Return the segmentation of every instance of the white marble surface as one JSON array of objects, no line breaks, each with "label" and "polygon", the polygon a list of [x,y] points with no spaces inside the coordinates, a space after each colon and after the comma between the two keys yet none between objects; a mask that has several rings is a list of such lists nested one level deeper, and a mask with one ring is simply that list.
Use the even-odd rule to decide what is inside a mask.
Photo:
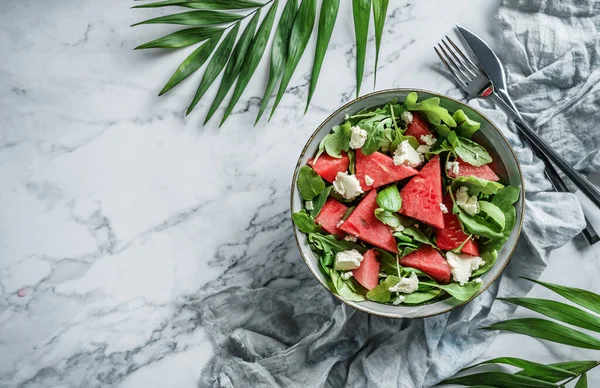
[{"label": "white marble surface", "polygon": [[[155,96],[189,48],[172,53],[130,50],[171,28],[162,26],[128,27],[132,23],[163,12],[129,10],[133,2],[113,0],[99,2],[21,0],[0,2],[0,231],[0,387],[84,387],[109,386],[136,387],[193,387],[213,350],[194,314],[181,307],[186,298],[208,288],[230,283],[231,273],[248,274],[236,284],[258,286],[268,283],[295,284],[305,278],[285,279],[292,268],[303,266],[292,242],[288,210],[289,185],[296,159],[308,135],[333,110],[354,96],[353,30],[349,5],[344,2],[315,98],[308,114],[303,115],[313,42],[272,122],[252,127],[267,69],[262,65],[226,125],[218,130],[215,123],[201,127],[210,99],[203,100],[191,116],[182,115],[202,74],[197,74],[162,99]],[[418,87],[461,96],[452,83],[439,73],[432,45],[457,23],[468,25],[493,42],[496,1],[391,1],[391,17],[385,32],[377,88]],[[588,249],[575,242],[554,253],[543,278],[600,292],[600,284],[594,281],[599,268],[600,246]],[[519,355],[546,362],[574,358],[598,358],[595,354],[502,334],[484,357]],[[368,63],[363,93],[373,90],[372,58]],[[600,385],[600,373],[593,373],[590,386]],[[274,259],[282,263],[275,272],[268,263]],[[534,295],[547,295],[542,289],[535,288]]]}]

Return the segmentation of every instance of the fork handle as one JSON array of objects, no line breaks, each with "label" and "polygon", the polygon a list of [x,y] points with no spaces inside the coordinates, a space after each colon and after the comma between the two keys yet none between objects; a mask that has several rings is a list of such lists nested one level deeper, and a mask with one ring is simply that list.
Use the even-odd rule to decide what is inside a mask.
[{"label": "fork handle", "polygon": [[562,171],[581,191],[585,195],[600,209],[600,192],[586,179],[581,175],[561,156],[543,139],[538,135],[530,125],[521,118],[519,114],[512,109],[509,105],[500,98],[494,98],[494,102],[499,105],[502,109],[516,125],[519,130],[528,141],[534,143],[538,149]]}]

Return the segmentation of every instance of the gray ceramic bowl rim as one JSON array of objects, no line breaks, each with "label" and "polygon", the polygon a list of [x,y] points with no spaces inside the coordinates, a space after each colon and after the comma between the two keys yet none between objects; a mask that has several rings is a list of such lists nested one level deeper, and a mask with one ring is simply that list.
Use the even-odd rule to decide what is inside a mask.
[{"label": "gray ceramic bowl rim", "polygon": [[[475,108],[451,97],[446,96],[439,93],[423,89],[401,88],[394,88],[377,91],[367,94],[351,101],[339,108],[324,120],[311,135],[307,141],[300,155],[293,175],[290,196],[290,213],[293,213],[294,190],[299,170],[302,165],[302,159],[316,136],[326,124],[328,124],[337,114],[359,101],[367,99],[380,94],[397,93],[397,94],[414,92],[430,94],[440,98],[446,99],[463,106],[476,112],[487,121],[503,140],[514,158],[521,182],[521,193],[525,193],[525,187],[521,167],[518,159],[512,147],[500,129],[485,115]],[[522,228],[523,222],[525,215],[525,201],[523,197],[521,201],[521,215],[514,244],[511,249],[504,264],[498,273],[489,283],[482,286],[478,292],[472,297],[466,301],[450,306],[446,309],[435,313],[422,315],[414,318],[424,318],[443,314],[465,305],[473,300],[484,292],[501,276],[511,259],[516,247]],[[361,306],[359,302],[352,304],[347,301],[342,297],[331,291],[320,279],[309,264],[308,260],[305,256],[298,237],[299,230],[293,226],[295,242],[302,258],[311,273],[325,290],[345,304],[351,307],[369,314],[386,318],[409,318],[380,313]],[[398,306],[399,310],[404,307]]]}]

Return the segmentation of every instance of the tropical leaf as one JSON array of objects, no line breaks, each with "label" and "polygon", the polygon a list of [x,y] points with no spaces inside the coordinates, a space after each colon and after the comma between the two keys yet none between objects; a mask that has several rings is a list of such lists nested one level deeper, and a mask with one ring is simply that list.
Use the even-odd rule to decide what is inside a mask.
[{"label": "tropical leaf", "polygon": [[[557,363],[545,365],[548,367],[557,368],[572,373],[577,376],[597,366],[599,362],[593,361],[572,361],[568,362]],[[553,372],[545,374],[543,377],[539,375],[540,369],[523,369],[515,374],[518,375],[542,379],[549,382],[556,383],[564,380],[565,378],[560,376],[560,372],[559,374]]]},{"label": "tropical leaf", "polygon": [[239,76],[232,96],[230,102],[226,108],[220,125],[222,125],[228,117],[242,94],[255,71],[263,55],[273,26],[274,20],[278,5],[278,0],[275,0],[260,26],[249,49],[242,66],[244,70]]},{"label": "tropical leaf", "polygon": [[368,32],[370,16],[371,0],[353,0],[353,13],[355,30],[356,46],[356,77],[357,89],[356,96],[359,97],[363,76],[366,57],[366,51],[368,36]]},{"label": "tropical leaf", "polygon": [[563,303],[551,300],[531,298],[497,298],[539,313],[551,318],[576,326],[593,331],[600,332],[600,318],[576,307]]},{"label": "tropical leaf", "polygon": [[232,53],[226,68],[215,98],[210,108],[204,123],[208,122],[218,108],[235,81],[240,72],[243,63],[248,49],[253,39],[260,15],[260,10],[258,10],[246,27]]},{"label": "tropical leaf", "polygon": [[281,16],[274,38],[271,51],[269,79],[267,84],[255,122],[257,124],[266,109],[276,84],[280,79],[283,72],[287,56],[287,52],[289,43],[289,38],[296,14],[297,10],[297,0],[288,0]]},{"label": "tropical leaf", "polygon": [[376,51],[374,73],[374,87],[376,84],[377,72],[379,56],[384,26],[388,8],[389,0],[373,0],[373,12],[375,31],[375,39]]},{"label": "tropical leaf", "polygon": [[243,16],[236,14],[218,11],[204,10],[198,10],[196,11],[191,11],[149,19],[132,25],[133,26],[148,24],[174,24],[183,25],[202,26],[224,24],[240,20]]},{"label": "tropical leaf", "polygon": [[216,78],[223,70],[231,54],[240,27],[240,23],[238,22],[221,43],[219,47],[214,54],[205,71],[199,86],[187,110],[186,115],[189,115],[199,101],[204,95]]},{"label": "tropical leaf", "polygon": [[587,380],[587,375],[585,374],[583,374],[579,379],[574,388],[586,388],[588,387]]},{"label": "tropical leaf", "polygon": [[497,323],[485,328],[489,330],[501,330],[513,332],[530,336],[536,338],[543,339],[554,342],[582,348],[600,350],[600,340],[589,335],[554,322],[537,318],[522,318],[509,320]]},{"label": "tropical leaf", "polygon": [[526,376],[550,382],[558,382],[572,377],[576,377],[578,373],[552,366],[529,361],[523,359],[511,357],[504,357],[502,358],[497,358],[482,362],[472,366],[463,369],[463,371],[471,369],[482,365],[491,364],[502,364],[514,366],[527,372]]},{"label": "tropical leaf", "polygon": [[159,96],[162,95],[177,85],[201,67],[206,61],[217,45],[222,35],[222,32],[216,34],[211,38],[191,53],[181,64],[159,94]]},{"label": "tropical leaf", "polygon": [[569,300],[596,313],[600,313],[600,295],[581,289],[568,287],[540,281],[535,279],[525,278],[526,279],[536,283],[551,290]]},{"label": "tropical leaf", "polygon": [[291,31],[290,36],[288,50],[288,55],[280,85],[270,116],[272,117],[274,112],[281,100],[285,91],[309,41],[313,28],[316,16],[316,0],[302,0]]},{"label": "tropical leaf", "polygon": [[224,30],[222,28],[208,27],[195,27],[197,28],[192,28],[181,30],[146,43],[136,47],[135,49],[164,48],[178,48],[190,46],[190,45],[201,42],[209,38],[218,33],[220,33]]},{"label": "tropical leaf", "polygon": [[219,10],[230,9],[243,9],[256,8],[262,6],[263,4],[251,1],[229,0],[167,0],[165,1],[161,1],[134,6],[131,8],[155,8],[171,6],[177,6],[198,9],[215,9]]},{"label": "tropical leaf", "polygon": [[555,385],[551,383],[542,380],[520,375],[498,372],[485,372],[475,374],[447,379],[441,382],[440,384],[461,384],[467,386],[490,386],[498,388],[513,388],[517,387],[522,388],[536,388],[555,387]]},{"label": "tropical leaf", "polygon": [[323,0],[320,14],[316,48],[310,84],[305,113],[308,109],[314,93],[325,56],[333,31],[339,10],[340,0]]}]

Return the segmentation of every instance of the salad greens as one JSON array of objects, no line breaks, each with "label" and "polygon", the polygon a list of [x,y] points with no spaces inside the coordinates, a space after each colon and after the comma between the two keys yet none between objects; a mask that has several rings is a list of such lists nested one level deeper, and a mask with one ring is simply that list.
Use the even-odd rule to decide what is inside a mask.
[{"label": "salad greens", "polygon": [[[499,252],[508,239],[516,223],[516,205],[522,188],[504,184],[492,169],[492,156],[477,140],[481,124],[470,118],[464,110],[450,112],[440,104],[440,98],[429,98],[419,102],[417,93],[409,93],[402,104],[396,98],[382,107],[366,109],[349,116],[322,139],[311,166],[302,166],[298,173],[297,188],[306,208],[293,214],[292,219],[299,231],[305,234],[332,291],[348,301],[370,301],[400,305],[417,305],[431,303],[450,297],[465,302],[478,293],[483,283],[480,278],[495,265]],[[409,144],[422,161],[417,170],[439,156],[441,189],[439,194],[442,201],[431,208],[423,205],[423,215],[406,213],[406,207],[414,206],[414,202],[429,200],[432,195],[427,187],[416,193],[417,198],[407,197],[406,184],[413,179],[422,181],[427,174],[414,172],[407,179],[386,179],[386,174],[406,163],[405,158],[395,158],[403,142],[404,151]],[[360,186],[357,196],[349,197],[335,188]],[[445,227],[429,222],[427,216],[435,213],[444,220]],[[362,129],[362,142],[358,147],[355,127]],[[361,205],[368,196],[372,202],[369,206]],[[393,247],[382,242],[392,239]],[[434,266],[429,260],[438,260]]]}]

